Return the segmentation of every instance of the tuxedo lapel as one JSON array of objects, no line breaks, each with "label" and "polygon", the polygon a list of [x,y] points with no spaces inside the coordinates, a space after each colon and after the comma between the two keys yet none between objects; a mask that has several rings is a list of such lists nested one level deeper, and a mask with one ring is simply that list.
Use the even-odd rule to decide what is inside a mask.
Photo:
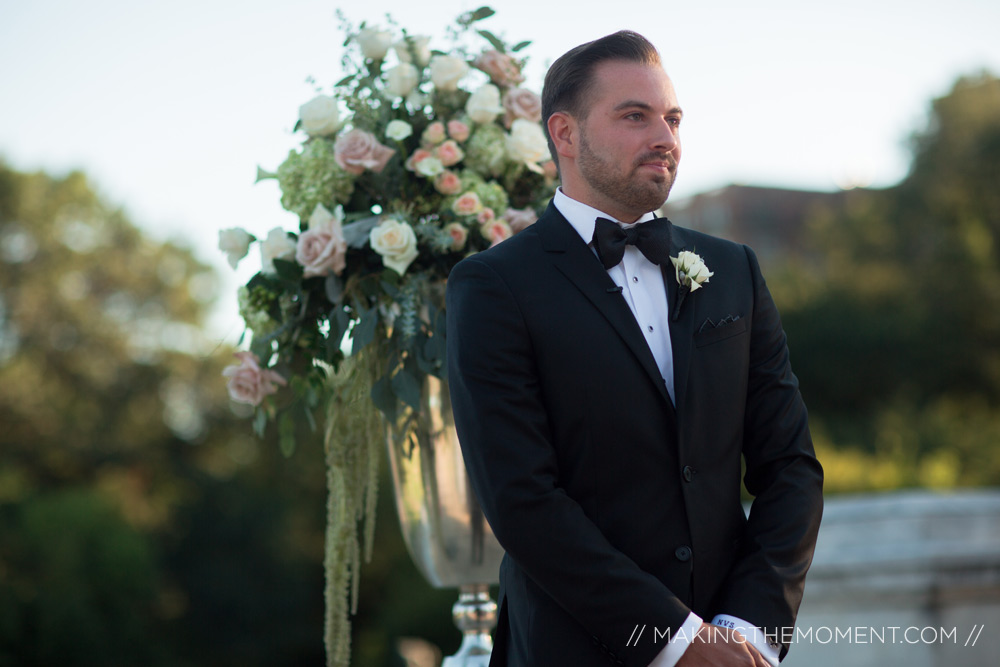
[{"label": "tuxedo lapel", "polygon": [[548,209],[534,226],[540,237],[543,249],[548,253],[555,267],[567,277],[584,295],[615,329],[633,355],[637,358],[667,403],[672,406],[670,398],[654,357],[638,325],[621,292],[621,288],[616,286],[591,249],[551,203]]},{"label": "tuxedo lapel", "polygon": [[[676,271],[671,262],[660,267],[664,278],[668,301],[668,307],[671,318],[669,326],[674,374],[674,393],[677,413],[682,414],[690,364],[694,325],[694,304],[690,302],[692,294],[688,293],[682,297],[682,289],[676,278]],[[670,225],[671,257],[677,257],[680,251],[685,249],[683,239],[679,238],[677,227]],[[676,318],[672,318],[676,308],[680,308]]]}]

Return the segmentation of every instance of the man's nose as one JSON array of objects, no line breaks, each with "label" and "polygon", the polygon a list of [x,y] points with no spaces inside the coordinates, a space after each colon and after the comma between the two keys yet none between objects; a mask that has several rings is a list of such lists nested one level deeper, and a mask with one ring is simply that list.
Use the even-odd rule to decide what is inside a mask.
[{"label": "man's nose", "polygon": [[656,124],[655,133],[652,139],[652,148],[666,152],[673,151],[678,145],[677,129],[670,121],[663,119]]}]

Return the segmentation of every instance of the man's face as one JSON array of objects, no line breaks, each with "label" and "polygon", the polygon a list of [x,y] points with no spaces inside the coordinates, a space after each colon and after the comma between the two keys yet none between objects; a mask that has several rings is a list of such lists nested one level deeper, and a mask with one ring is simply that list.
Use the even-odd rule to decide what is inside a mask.
[{"label": "man's face", "polygon": [[594,73],[595,79],[587,117],[579,122],[579,146],[576,162],[589,193],[590,204],[627,223],[662,205],[666,200],[674,180],[681,153],[679,127],[682,114],[671,81],[661,67],[623,61],[610,61],[599,64]]}]

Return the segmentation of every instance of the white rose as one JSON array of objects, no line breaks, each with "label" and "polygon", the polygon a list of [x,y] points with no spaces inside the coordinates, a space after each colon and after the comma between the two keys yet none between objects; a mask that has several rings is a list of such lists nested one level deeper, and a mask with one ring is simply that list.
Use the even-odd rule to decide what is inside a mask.
[{"label": "white rose", "polygon": [[431,57],[431,51],[429,45],[431,37],[427,36],[409,36],[396,42],[393,47],[400,62],[407,63],[412,63],[410,48],[411,46],[416,55],[417,63],[422,66],[426,66]]},{"label": "white rose", "polygon": [[507,138],[507,151],[512,160],[526,163],[531,168],[540,169],[538,163],[549,157],[548,144],[540,124],[523,119],[515,119],[512,124],[510,133]]},{"label": "white rose", "polygon": [[402,276],[414,259],[418,256],[417,241],[413,228],[405,222],[392,218],[388,218],[383,221],[370,232],[370,244],[373,250],[382,256],[383,265],[393,270]]},{"label": "white rose", "polygon": [[262,272],[267,273],[275,273],[273,259],[278,258],[288,258],[294,256],[297,247],[296,242],[289,237],[286,231],[279,227],[270,230],[265,240],[260,243]]},{"label": "white rose", "polygon": [[469,98],[466,105],[466,111],[473,121],[480,124],[487,124],[492,122],[504,109],[501,104],[500,90],[494,85],[487,83],[475,91]]},{"label": "white rose", "polygon": [[409,106],[414,109],[421,109],[429,103],[429,96],[423,93],[418,89],[415,89],[406,97],[406,101]]},{"label": "white rose", "polygon": [[387,124],[385,133],[387,138],[396,141],[401,141],[412,135],[413,129],[409,123],[401,120],[393,120]]},{"label": "white rose", "polygon": [[221,251],[227,254],[227,260],[231,267],[235,270],[240,260],[247,255],[250,245],[256,238],[241,228],[232,228],[228,229],[220,230],[218,247]]},{"label": "white rose", "polygon": [[335,133],[343,126],[343,121],[340,117],[337,101],[332,97],[320,95],[299,107],[299,116],[302,128],[311,136],[327,136]]},{"label": "white rose", "polygon": [[358,43],[363,55],[367,58],[378,61],[383,60],[392,44],[392,33],[380,30],[376,27],[362,29],[355,38]]},{"label": "white rose", "polygon": [[453,91],[457,89],[457,84],[469,71],[468,65],[464,59],[446,55],[434,55],[430,61],[430,75],[433,85],[438,89],[444,91]]},{"label": "white rose", "polygon": [[433,178],[444,172],[444,166],[440,159],[433,157],[427,157],[417,162],[414,168],[416,173],[427,178]]},{"label": "white rose", "polygon": [[414,92],[419,82],[419,72],[415,66],[404,62],[390,69],[386,74],[386,87],[389,94],[395,97],[406,97]]},{"label": "white rose", "polygon": [[676,281],[683,286],[688,286],[692,293],[698,289],[713,276],[714,272],[709,271],[702,258],[694,252],[686,251],[680,251],[677,258],[671,257],[671,261],[675,268]]}]

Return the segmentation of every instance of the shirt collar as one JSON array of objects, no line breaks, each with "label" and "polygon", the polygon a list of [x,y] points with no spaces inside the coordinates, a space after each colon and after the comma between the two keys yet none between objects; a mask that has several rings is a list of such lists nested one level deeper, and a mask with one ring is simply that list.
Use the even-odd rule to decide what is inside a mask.
[{"label": "shirt collar", "polygon": [[612,216],[570,197],[563,192],[560,186],[554,195],[553,204],[587,244],[591,243],[597,217],[603,217],[614,221],[626,228],[651,220],[655,218],[655,212],[647,213],[634,223],[623,223]]}]

